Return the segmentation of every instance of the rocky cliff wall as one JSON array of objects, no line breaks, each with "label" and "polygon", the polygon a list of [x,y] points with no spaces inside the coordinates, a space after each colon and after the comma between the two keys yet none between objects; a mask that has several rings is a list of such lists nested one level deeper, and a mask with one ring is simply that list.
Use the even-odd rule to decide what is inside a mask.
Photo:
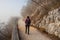
[{"label": "rocky cliff wall", "polygon": [[[44,31],[49,32],[47,33],[55,35],[59,37],[60,37],[60,30],[59,32],[60,28],[60,9],[58,8],[56,9],[55,9],[51,11],[47,12],[49,13],[47,14],[42,17],[42,15],[38,15],[36,16],[35,14],[35,18],[33,17],[35,19],[31,20],[34,22],[32,22],[33,26],[34,26],[45,29]],[[37,18],[37,16],[38,16],[38,17]],[[41,16],[41,17],[40,18],[40,16]],[[37,19],[38,19],[38,20],[37,21]]]},{"label": "rocky cliff wall", "polygon": [[[60,8],[59,7],[60,7],[60,0],[32,0],[30,1],[29,6],[27,4],[28,10],[30,10],[30,12],[27,13],[31,17],[32,23],[33,26],[35,26],[35,27],[43,28],[45,32],[45,31],[48,32],[49,34],[52,34],[57,36],[60,37],[60,31],[59,30],[60,30]],[[31,5],[38,5],[35,7]],[[25,12],[27,12],[25,9]],[[23,13],[23,14],[26,14],[26,13]],[[34,11],[31,10],[33,9]],[[34,4],[31,4],[34,3]],[[29,9],[30,6],[30,9]],[[27,15],[24,15],[27,16]],[[32,12],[31,11],[32,11]],[[31,14],[30,14],[31,13]]]}]

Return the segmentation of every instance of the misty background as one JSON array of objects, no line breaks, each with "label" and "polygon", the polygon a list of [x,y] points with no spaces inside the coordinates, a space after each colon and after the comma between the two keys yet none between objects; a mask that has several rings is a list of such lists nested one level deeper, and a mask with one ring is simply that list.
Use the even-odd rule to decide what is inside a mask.
[{"label": "misty background", "polygon": [[24,4],[25,6],[27,1],[28,0],[0,0],[0,22],[8,22],[8,20],[12,17],[16,16],[21,17],[21,10]]}]

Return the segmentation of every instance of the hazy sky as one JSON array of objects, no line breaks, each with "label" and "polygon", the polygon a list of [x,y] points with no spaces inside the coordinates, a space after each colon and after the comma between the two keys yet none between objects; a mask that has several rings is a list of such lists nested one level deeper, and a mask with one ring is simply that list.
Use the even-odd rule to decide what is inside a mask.
[{"label": "hazy sky", "polygon": [[26,5],[26,1],[28,0],[0,0],[0,21],[6,21],[12,16],[21,16],[20,13],[20,11],[23,5]]}]

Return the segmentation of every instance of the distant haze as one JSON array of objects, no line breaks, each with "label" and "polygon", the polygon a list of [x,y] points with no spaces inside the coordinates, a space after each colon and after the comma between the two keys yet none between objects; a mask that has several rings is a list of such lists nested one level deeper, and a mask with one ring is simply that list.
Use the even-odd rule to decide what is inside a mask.
[{"label": "distant haze", "polygon": [[0,23],[2,21],[3,22],[7,22],[10,17],[15,16],[20,16],[21,18],[21,16],[20,12],[22,11],[20,11],[24,4],[25,6],[26,4],[26,0],[0,0]]}]

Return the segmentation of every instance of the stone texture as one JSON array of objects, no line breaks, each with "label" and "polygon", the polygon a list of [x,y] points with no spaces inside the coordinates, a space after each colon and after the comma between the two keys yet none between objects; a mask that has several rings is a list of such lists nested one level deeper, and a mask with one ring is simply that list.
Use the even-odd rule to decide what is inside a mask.
[{"label": "stone texture", "polygon": [[[59,7],[60,7],[60,0],[29,0],[30,2],[26,3],[30,5],[27,5],[27,9],[30,10],[29,12],[25,11],[23,14],[25,14],[25,16],[27,16],[27,14],[28,14],[29,16],[31,16],[32,24],[31,25],[35,26],[35,27],[44,28],[45,29],[44,31],[48,32],[49,34],[52,34],[57,36],[60,37],[60,31],[59,30],[60,30],[60,8]],[[36,7],[32,5],[38,5]],[[29,7],[31,7],[29,8]],[[25,13],[25,12],[27,12]],[[28,13],[26,14],[26,13]],[[33,3],[33,4],[32,4]],[[34,11],[33,11],[34,10]],[[32,11],[32,12],[31,11]],[[30,14],[31,13],[31,14]]]},{"label": "stone texture", "polygon": [[[59,37],[60,37],[60,30],[59,32],[60,28],[60,13],[59,8],[56,9],[48,12],[48,15],[46,15],[42,17],[41,16],[42,20],[40,21],[40,20],[36,21],[35,24],[36,25],[39,25],[39,28],[44,28],[46,32],[49,32],[47,33],[55,35]],[[38,21],[39,21],[41,22],[39,22]],[[38,23],[39,24],[37,24],[37,23]],[[38,27],[38,26],[37,26],[37,27]]]}]

